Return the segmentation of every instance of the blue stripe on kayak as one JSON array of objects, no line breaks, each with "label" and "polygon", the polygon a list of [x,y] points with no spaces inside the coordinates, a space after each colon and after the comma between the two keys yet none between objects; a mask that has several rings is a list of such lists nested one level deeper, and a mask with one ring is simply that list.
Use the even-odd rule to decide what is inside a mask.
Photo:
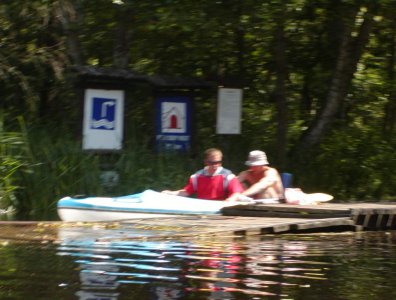
[{"label": "blue stripe on kayak", "polygon": [[129,199],[133,200],[135,199],[139,199],[140,201],[140,197],[141,197],[143,193],[140,193],[136,194],[129,195],[123,196],[121,196],[113,198],[116,202],[119,198],[120,200]]},{"label": "blue stripe on kayak", "polygon": [[81,202],[80,201],[76,201],[72,198],[66,198],[58,201],[58,208],[80,209],[89,210],[93,210],[117,212],[132,212],[162,213],[185,214],[215,214],[220,212],[220,209],[210,210],[195,211],[187,210],[172,210],[168,209],[148,208],[121,207],[123,208],[106,206],[95,205]]}]

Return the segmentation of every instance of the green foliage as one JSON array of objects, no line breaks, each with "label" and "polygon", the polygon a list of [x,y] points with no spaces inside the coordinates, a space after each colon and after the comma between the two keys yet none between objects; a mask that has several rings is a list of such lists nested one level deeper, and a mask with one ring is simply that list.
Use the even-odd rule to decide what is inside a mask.
[{"label": "green foliage", "polygon": [[0,208],[4,209],[10,207],[15,203],[16,199],[15,191],[19,188],[15,175],[18,171],[28,168],[28,163],[25,149],[24,140],[21,133],[8,131],[4,128],[3,115],[1,113],[0,120]]},{"label": "green foliage", "polygon": [[[0,2],[0,31],[1,35],[0,76],[1,109],[8,113],[3,118],[0,141],[2,206],[14,205],[21,214],[38,218],[55,211],[56,198],[72,194],[122,194],[139,192],[147,188],[172,189],[183,186],[188,175],[201,166],[201,153],[207,147],[220,147],[225,153],[225,166],[237,173],[245,167],[243,163],[249,150],[260,149],[266,151],[273,166],[285,159],[277,147],[277,118],[279,107],[274,92],[278,82],[279,66],[275,49],[277,32],[283,29],[285,42],[284,91],[287,114],[287,163],[284,170],[295,174],[295,182],[305,190],[331,193],[341,200],[362,199],[395,199],[394,162],[396,117],[395,45],[395,1],[365,1],[296,0],[288,1],[157,1],[83,1],[33,0],[28,2],[16,0]],[[111,67],[115,65],[114,48],[126,47],[128,69],[147,74],[198,77],[231,87],[243,87],[242,135],[220,136],[216,134],[216,90],[194,91],[193,143],[191,151],[184,155],[160,154],[155,152],[152,140],[154,133],[153,100],[159,91],[150,86],[129,85],[125,111],[126,126],[125,147],[121,153],[105,155],[81,151],[81,122],[82,98],[80,86],[70,68],[77,64]],[[358,35],[363,16],[368,11],[374,16],[369,39],[356,67],[356,71],[342,98],[329,135],[323,135],[317,148],[308,150],[303,160],[296,161],[296,146],[319,117],[330,94],[335,66],[346,61],[337,60],[345,29],[350,28],[352,39]],[[99,179],[105,170],[115,170],[120,176],[116,186],[105,186]],[[353,43],[352,50],[362,41],[350,39]],[[25,120],[21,128],[17,118]]]},{"label": "green foliage", "polygon": [[146,189],[153,189],[159,191],[165,189],[178,189],[183,187],[187,182],[188,177],[195,169],[188,165],[188,156],[173,153],[157,155],[142,145],[136,145],[126,149],[115,164],[115,169],[120,173],[120,183],[117,189],[117,194],[127,194],[140,192]]},{"label": "green foliage", "polygon": [[303,189],[309,192],[316,192],[321,191],[333,194],[338,201],[362,200],[369,201],[377,201],[386,199],[391,200],[395,199],[394,191],[396,187],[395,175],[392,170],[396,167],[396,159],[393,154],[395,145],[394,142],[383,139],[373,130],[362,131],[358,128],[349,128],[348,130],[338,131],[334,131],[321,145],[320,149],[309,153],[305,156],[304,163],[298,167],[295,173],[297,184],[303,187]]}]

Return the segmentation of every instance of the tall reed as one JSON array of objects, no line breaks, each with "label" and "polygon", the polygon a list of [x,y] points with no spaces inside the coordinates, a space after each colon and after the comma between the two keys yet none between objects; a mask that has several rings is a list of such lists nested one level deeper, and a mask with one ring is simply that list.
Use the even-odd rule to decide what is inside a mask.
[{"label": "tall reed", "polygon": [[19,172],[21,187],[18,191],[19,204],[17,209],[21,218],[37,219],[52,218],[56,209],[56,199],[66,195],[97,193],[101,193],[101,187],[97,178],[99,173],[99,166],[98,159],[92,154],[83,153],[80,147],[80,143],[66,136],[56,139],[47,135],[43,132],[34,132],[27,135],[31,165],[30,172]]},{"label": "tall reed", "polygon": [[[49,220],[57,218],[56,209],[57,202],[61,197],[69,195],[91,195],[109,196],[130,194],[140,192],[146,189],[152,189],[156,190],[181,188],[185,183],[190,173],[197,167],[197,163],[184,154],[158,154],[148,141],[129,141],[122,152],[112,153],[104,153],[86,152],[81,149],[81,141],[67,134],[57,135],[49,135],[47,130],[37,129],[27,129],[22,122],[20,138],[24,146],[23,151],[27,167],[12,175],[13,180],[19,184],[14,186],[13,194],[16,200],[13,205],[17,211],[17,218],[22,219]],[[111,186],[102,181],[101,175],[107,171],[111,171],[118,175],[118,179]]]},{"label": "tall reed", "polygon": [[29,165],[27,161],[26,153],[24,150],[24,141],[21,133],[16,131],[6,131],[4,125],[4,117],[3,113],[0,113],[0,208],[4,209],[15,206],[17,202],[16,192],[19,187],[16,177],[16,173]]}]

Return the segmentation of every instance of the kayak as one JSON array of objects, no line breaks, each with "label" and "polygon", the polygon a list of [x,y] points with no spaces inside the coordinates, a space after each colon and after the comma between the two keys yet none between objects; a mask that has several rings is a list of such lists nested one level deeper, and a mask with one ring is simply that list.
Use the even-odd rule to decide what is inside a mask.
[{"label": "kayak", "polygon": [[230,203],[222,201],[205,200],[166,194],[150,190],[146,190],[141,193],[117,197],[88,197],[84,198],[74,197],[65,197],[59,200],[57,204],[58,215],[62,221],[69,221],[73,222],[84,221],[112,221],[130,219],[168,217],[173,214],[178,215],[188,214],[191,215],[208,215],[221,214],[221,209],[226,206],[230,206]]},{"label": "kayak", "polygon": [[76,197],[65,197],[59,200],[57,204],[57,211],[61,221],[78,222],[116,221],[120,220],[148,218],[170,217],[170,215],[221,215],[223,207],[230,206],[248,204],[277,204],[282,203],[300,205],[315,205],[332,200],[333,196],[322,193],[318,193],[308,194],[297,188],[285,188],[286,201],[282,202],[278,199],[253,199],[242,195],[236,202],[217,201],[200,199],[171,195],[149,190],[140,193],[116,197],[88,197],[84,198]]}]

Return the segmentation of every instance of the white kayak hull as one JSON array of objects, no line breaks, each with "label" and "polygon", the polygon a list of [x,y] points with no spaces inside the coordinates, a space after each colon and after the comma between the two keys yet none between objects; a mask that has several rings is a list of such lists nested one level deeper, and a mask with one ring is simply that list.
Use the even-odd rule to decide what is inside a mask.
[{"label": "white kayak hull", "polygon": [[208,215],[217,214],[221,214],[221,209],[228,204],[223,201],[214,201],[189,198],[164,194],[150,190],[147,190],[142,193],[118,197],[95,197],[79,198],[65,197],[59,200],[57,205],[58,215],[62,221],[75,222],[115,221],[120,220],[148,218],[169,217],[170,215],[193,214]]},{"label": "white kayak hull", "polygon": [[58,215],[62,221],[75,222],[87,222],[110,221],[115,221],[131,219],[156,218],[165,217],[169,217],[170,214],[141,213],[135,212],[127,212],[106,210],[84,209],[86,210],[75,208],[58,208]]}]

